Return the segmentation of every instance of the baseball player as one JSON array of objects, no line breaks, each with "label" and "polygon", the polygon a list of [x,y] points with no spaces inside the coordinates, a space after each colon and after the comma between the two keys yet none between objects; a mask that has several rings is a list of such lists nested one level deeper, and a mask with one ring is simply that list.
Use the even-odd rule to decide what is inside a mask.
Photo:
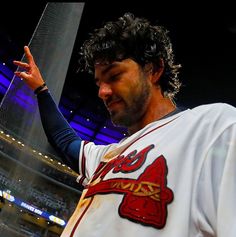
[{"label": "baseball player", "polygon": [[180,66],[174,63],[174,56],[171,43],[166,30],[161,26],[151,24],[148,20],[127,13],[115,21],[107,23],[99,29],[96,29],[88,40],[84,42],[81,51],[84,61],[84,68],[89,72],[94,73],[95,82],[99,88],[98,96],[104,101],[114,124],[127,127],[130,135],[116,144],[105,145],[97,145],[90,141],[82,141],[66,121],[54,102],[28,47],[24,47],[27,62],[15,61],[13,62],[24,70],[15,72],[37,95],[39,108],[44,129],[51,144],[62,152],[64,161],[79,173],[78,182],[84,185],[84,189],[78,205],[63,232],[61,237],[118,237],[122,236],[159,237],[235,237],[236,230],[236,109],[231,105],[220,103],[204,105],[191,109],[180,110],[174,103],[174,97],[181,86],[177,76]]}]

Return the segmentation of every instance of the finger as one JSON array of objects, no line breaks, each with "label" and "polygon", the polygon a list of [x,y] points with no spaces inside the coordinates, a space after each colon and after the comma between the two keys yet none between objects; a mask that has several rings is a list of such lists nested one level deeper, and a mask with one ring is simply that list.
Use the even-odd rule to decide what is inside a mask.
[{"label": "finger", "polygon": [[35,64],[34,59],[28,46],[24,46],[24,51],[27,59],[30,65],[31,64]]},{"label": "finger", "polygon": [[15,71],[14,73],[16,76],[21,78],[25,80],[28,80],[32,77],[30,75],[25,72]]},{"label": "finger", "polygon": [[21,72],[19,71],[15,71],[14,73],[17,77],[21,77]]},{"label": "finger", "polygon": [[27,69],[29,68],[29,65],[30,64],[26,63],[19,61],[14,60],[13,63],[18,66],[22,68]]}]

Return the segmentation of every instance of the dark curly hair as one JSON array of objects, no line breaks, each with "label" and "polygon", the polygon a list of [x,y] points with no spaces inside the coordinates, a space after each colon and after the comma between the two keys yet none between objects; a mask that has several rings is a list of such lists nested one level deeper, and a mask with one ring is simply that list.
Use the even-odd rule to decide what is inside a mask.
[{"label": "dark curly hair", "polygon": [[161,66],[159,62],[163,61],[164,65],[164,73],[158,82],[165,96],[173,98],[179,90],[181,84],[178,78],[178,73],[181,66],[174,64],[174,55],[171,42],[168,36],[168,32],[163,26],[151,25],[147,19],[135,17],[132,13],[126,13],[116,21],[112,22],[110,21],[106,23],[102,28],[96,29],[90,34],[90,38],[83,43],[80,53],[81,55],[80,64],[83,68],[82,69],[90,73],[94,73],[94,67],[95,63],[102,62],[110,63],[116,61],[120,61],[124,59],[130,58],[143,67],[148,63],[152,63],[154,70]]}]

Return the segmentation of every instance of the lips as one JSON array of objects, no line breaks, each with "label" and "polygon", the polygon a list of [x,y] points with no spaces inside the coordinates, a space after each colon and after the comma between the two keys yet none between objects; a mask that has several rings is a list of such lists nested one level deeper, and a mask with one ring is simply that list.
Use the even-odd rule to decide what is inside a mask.
[{"label": "lips", "polygon": [[121,104],[122,100],[120,99],[114,99],[116,100],[109,101],[105,103],[106,106],[108,110],[112,110],[116,107]]}]

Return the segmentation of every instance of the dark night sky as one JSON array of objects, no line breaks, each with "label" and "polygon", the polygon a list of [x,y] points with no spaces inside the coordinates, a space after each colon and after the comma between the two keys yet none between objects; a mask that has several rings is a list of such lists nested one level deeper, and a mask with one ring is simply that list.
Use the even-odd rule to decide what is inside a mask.
[{"label": "dark night sky", "polygon": [[[145,0],[138,3],[125,1],[121,2],[115,1],[86,1],[79,29],[79,37],[77,44],[80,44],[94,27],[99,27],[101,23],[107,20],[114,19],[128,11],[140,16],[148,17],[151,21],[157,21],[169,29],[174,49],[176,53],[176,61],[182,65],[180,76],[184,86],[177,97],[177,103],[192,107],[198,104],[216,102],[226,102],[236,106],[236,62],[235,58],[236,52],[236,15],[233,11],[233,7],[224,1],[224,5],[214,3],[214,6],[207,6],[199,1],[183,4],[179,1],[173,5],[170,1],[153,1]],[[45,6],[46,2],[21,3],[3,3],[5,14],[0,16],[1,52],[1,61],[9,60],[9,57],[14,58],[20,58],[23,51],[23,46],[28,43]],[[67,79],[67,85],[71,81]]]}]

